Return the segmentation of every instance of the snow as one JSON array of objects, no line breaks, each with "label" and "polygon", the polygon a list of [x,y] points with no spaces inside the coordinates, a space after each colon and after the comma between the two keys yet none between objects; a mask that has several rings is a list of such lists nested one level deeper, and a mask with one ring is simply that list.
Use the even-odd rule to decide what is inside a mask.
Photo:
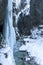
[{"label": "snow", "polygon": [[[11,65],[15,65],[15,62],[13,62],[12,51],[10,47],[8,45],[7,47],[0,49],[0,63],[3,65],[9,65],[7,64]],[[7,58],[6,55],[5,54],[7,54]]]},{"label": "snow", "polygon": [[27,47],[24,45],[23,45],[18,49],[24,51],[25,51]]},{"label": "snow", "polygon": [[[23,45],[18,49],[22,51],[25,50],[27,50],[28,54],[30,51],[30,57],[33,56],[31,57],[35,57],[35,62],[38,64],[43,65],[43,38],[39,38],[35,40],[36,39],[31,39],[27,38],[28,41],[31,41],[29,43],[27,42],[26,41],[26,45]],[[26,40],[26,39],[23,40],[27,41]]]},{"label": "snow", "polygon": [[29,61],[31,59],[27,57],[26,56],[26,61]]}]

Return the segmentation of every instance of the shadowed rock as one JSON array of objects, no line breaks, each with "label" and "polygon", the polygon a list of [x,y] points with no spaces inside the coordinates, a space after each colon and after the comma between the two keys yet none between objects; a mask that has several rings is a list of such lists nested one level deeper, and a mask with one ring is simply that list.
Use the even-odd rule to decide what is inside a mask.
[{"label": "shadowed rock", "polygon": [[7,1],[5,0],[0,0],[0,25],[3,24],[4,20],[5,20],[6,10],[7,5],[8,1],[7,3],[8,0]]},{"label": "shadowed rock", "polygon": [[3,28],[4,20],[5,22],[6,12],[8,2],[8,0],[0,0],[0,32],[2,32]]},{"label": "shadowed rock", "polygon": [[30,35],[30,33],[31,35],[30,30],[32,27],[30,20],[30,16],[29,15],[25,16],[25,14],[23,17],[21,13],[19,20],[18,21],[18,25],[19,33],[25,35]]},{"label": "shadowed rock", "polygon": [[39,24],[43,24],[43,0],[31,0],[30,3],[30,15],[32,23],[34,26],[38,26]]}]

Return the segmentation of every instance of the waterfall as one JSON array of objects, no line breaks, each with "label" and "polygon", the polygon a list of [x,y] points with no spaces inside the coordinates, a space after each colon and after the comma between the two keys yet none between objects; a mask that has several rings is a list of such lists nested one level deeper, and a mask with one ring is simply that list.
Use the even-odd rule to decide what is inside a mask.
[{"label": "waterfall", "polygon": [[5,39],[10,47],[13,49],[13,47],[16,42],[16,38],[15,31],[13,25],[12,12],[12,1],[14,0],[8,0],[8,4],[7,9],[6,17],[4,25],[3,36],[4,34]]},{"label": "waterfall", "polygon": [[[13,57],[8,61],[12,60],[10,61],[13,61],[12,65],[14,65],[15,65],[15,60],[13,56],[13,50],[14,46],[16,43],[16,37],[15,30],[13,26],[13,22],[12,11],[12,4],[13,0],[8,0],[8,4],[6,10],[6,16],[4,25],[3,30],[3,35],[7,43],[7,44],[10,48],[11,52],[11,56],[9,57]],[[14,64],[13,64],[13,63],[14,63]]]}]

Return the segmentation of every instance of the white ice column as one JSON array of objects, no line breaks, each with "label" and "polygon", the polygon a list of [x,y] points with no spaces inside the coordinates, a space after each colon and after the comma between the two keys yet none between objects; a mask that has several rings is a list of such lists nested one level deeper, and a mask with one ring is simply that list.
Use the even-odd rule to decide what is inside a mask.
[{"label": "white ice column", "polygon": [[6,17],[4,25],[3,34],[8,44],[8,46],[9,44],[12,49],[15,43],[16,43],[16,39],[15,30],[13,26],[13,22],[12,11],[12,4],[13,0],[8,0],[8,4],[7,8]]}]

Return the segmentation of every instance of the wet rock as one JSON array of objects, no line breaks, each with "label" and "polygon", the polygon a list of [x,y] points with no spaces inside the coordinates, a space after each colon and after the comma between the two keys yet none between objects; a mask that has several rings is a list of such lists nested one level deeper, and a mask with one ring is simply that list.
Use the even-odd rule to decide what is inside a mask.
[{"label": "wet rock", "polygon": [[6,44],[6,42],[3,37],[3,36],[0,32],[0,49],[5,48]]}]

